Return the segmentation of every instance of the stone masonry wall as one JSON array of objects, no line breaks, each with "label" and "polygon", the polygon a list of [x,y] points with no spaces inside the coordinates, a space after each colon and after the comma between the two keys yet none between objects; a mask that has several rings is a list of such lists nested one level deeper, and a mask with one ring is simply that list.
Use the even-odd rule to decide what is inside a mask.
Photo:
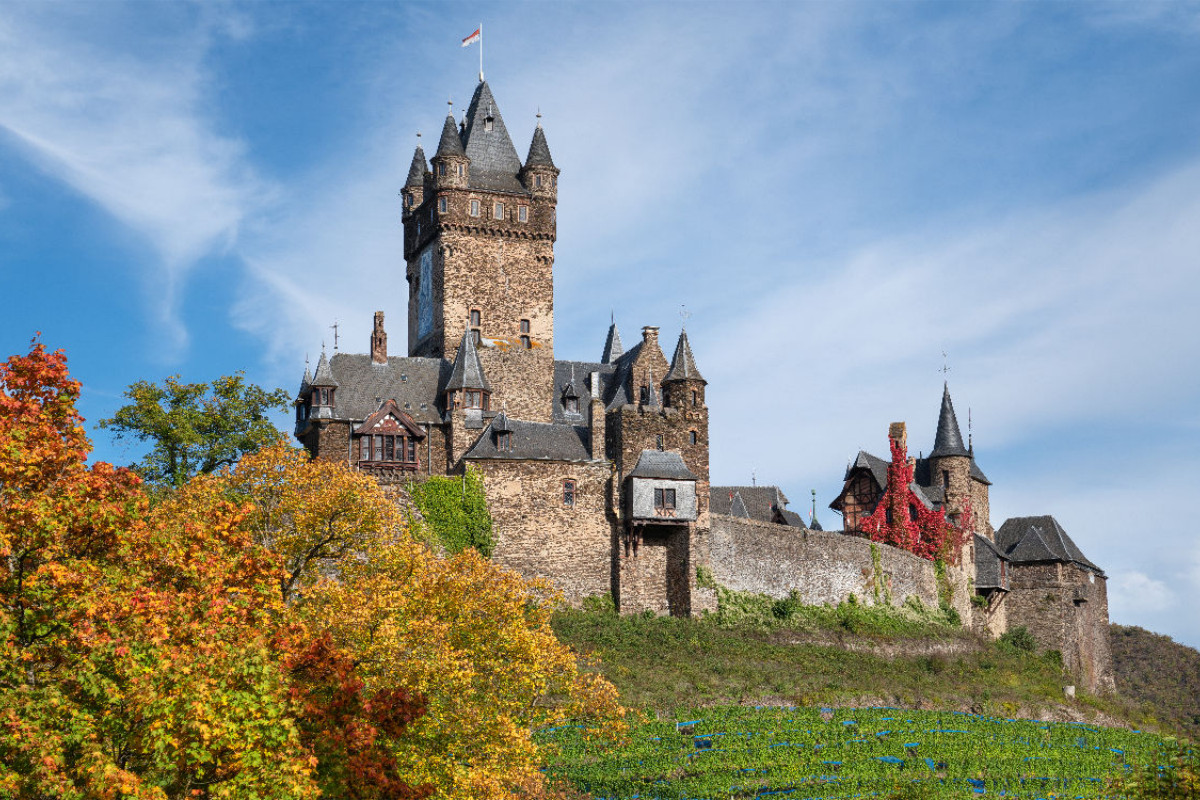
[{"label": "stone masonry wall", "polygon": [[490,344],[486,338],[478,351],[480,362],[492,391],[491,408],[494,412],[502,409],[513,418],[526,421],[548,423],[552,421],[552,403],[555,399],[553,355],[550,348],[539,345],[527,350],[512,346],[513,342],[503,341]]},{"label": "stone masonry wall", "polygon": [[[561,589],[568,602],[578,605],[584,597],[611,593],[613,586],[613,529],[607,513],[607,494],[611,469],[607,462],[540,462],[482,459],[471,462],[481,473],[491,515],[496,546],[493,561],[526,577],[547,579]],[[563,503],[563,482],[568,479],[576,481],[575,505],[570,508]]]},{"label": "stone masonry wall", "polygon": [[[876,570],[870,541],[838,533],[816,532],[714,514],[710,515],[711,527],[708,544],[713,575],[718,583],[730,589],[765,594],[781,599],[796,591],[804,604],[838,604],[852,595],[869,603],[875,602]],[[938,600],[934,563],[884,544],[878,544],[881,591],[878,599],[883,602],[889,592],[893,603],[899,606],[908,596],[917,596],[926,607],[937,607]]]},{"label": "stone masonry wall", "polygon": [[689,544],[689,528],[681,525],[649,525],[639,527],[636,534],[623,536],[618,553],[617,606],[621,614],[632,614],[647,611],[662,615],[689,616],[692,612],[691,600],[695,579]]},{"label": "stone masonry wall", "polygon": [[1024,625],[1030,631],[1041,648],[1061,651],[1065,668],[1075,676],[1080,685],[1092,692],[1111,690],[1114,686],[1108,637],[1108,618],[1106,580],[1072,564],[1048,563],[1043,564],[1013,565],[1010,570],[1010,592],[1005,600],[1009,628]]}]

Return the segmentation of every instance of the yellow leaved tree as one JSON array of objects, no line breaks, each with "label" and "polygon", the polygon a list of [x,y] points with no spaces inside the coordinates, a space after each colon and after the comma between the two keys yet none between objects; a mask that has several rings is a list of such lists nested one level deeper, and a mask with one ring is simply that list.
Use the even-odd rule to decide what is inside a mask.
[{"label": "yellow leaved tree", "polygon": [[624,715],[614,687],[600,676],[580,670],[572,649],[556,640],[549,618],[558,598],[549,586],[527,580],[490,562],[472,548],[447,558],[413,535],[401,509],[372,480],[343,464],[307,460],[302,453],[282,443],[244,458],[234,469],[219,477],[193,481],[194,490],[225,492],[255,505],[247,519],[254,537],[277,557],[281,589],[296,623],[306,628],[308,638],[327,636],[354,661],[356,676],[371,694],[399,690],[415,691],[424,700],[426,713],[410,724],[392,747],[397,768],[409,784],[431,784],[437,797],[449,800],[506,800],[541,783],[542,758],[531,734],[539,727],[577,721],[614,736],[624,729]]}]

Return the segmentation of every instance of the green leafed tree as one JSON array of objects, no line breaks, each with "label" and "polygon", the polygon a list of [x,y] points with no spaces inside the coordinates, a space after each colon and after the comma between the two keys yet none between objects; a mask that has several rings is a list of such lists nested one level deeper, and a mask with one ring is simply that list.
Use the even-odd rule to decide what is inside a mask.
[{"label": "green leafed tree", "polygon": [[468,468],[463,475],[455,476],[432,476],[412,487],[411,494],[414,503],[429,530],[449,554],[457,553],[468,547],[473,547],[486,557],[490,557],[494,546],[492,534],[492,520],[489,512],[481,478],[474,469]]},{"label": "green leafed tree", "polygon": [[286,410],[290,397],[284,389],[267,390],[246,381],[241,371],[220,377],[210,383],[184,383],[179,376],[170,376],[160,384],[142,381],[132,384],[124,394],[131,402],[117,410],[113,417],[99,421],[99,428],[112,430],[116,439],[131,439],[151,444],[151,450],[134,468],[143,479],[154,484],[177,487],[196,474],[207,474],[234,464],[244,455],[277,440],[281,434],[268,418],[272,412]]}]

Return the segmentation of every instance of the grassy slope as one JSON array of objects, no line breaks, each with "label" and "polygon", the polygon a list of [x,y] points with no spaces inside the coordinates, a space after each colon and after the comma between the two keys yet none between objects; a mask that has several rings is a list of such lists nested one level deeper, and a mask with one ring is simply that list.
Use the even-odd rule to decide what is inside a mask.
[{"label": "grassy slope", "polygon": [[1197,650],[1175,642],[1168,637],[1150,632],[1138,627],[1111,625],[1111,643],[1118,690],[1166,725],[1177,729],[1194,739],[1200,738],[1200,654]]},{"label": "grassy slope", "polygon": [[688,706],[730,704],[774,704],[856,706],[879,705],[966,710],[987,714],[1148,726],[1152,720],[1144,708],[1120,698],[1097,698],[1082,694],[1074,701],[1064,699],[1061,687],[1068,682],[1054,656],[1038,656],[981,640],[938,621],[901,618],[862,608],[813,610],[781,625],[758,619],[721,624],[715,618],[619,617],[613,613],[569,611],[558,614],[554,624],[559,637],[583,653],[598,657],[600,670],[618,687],[627,706],[660,710]]}]

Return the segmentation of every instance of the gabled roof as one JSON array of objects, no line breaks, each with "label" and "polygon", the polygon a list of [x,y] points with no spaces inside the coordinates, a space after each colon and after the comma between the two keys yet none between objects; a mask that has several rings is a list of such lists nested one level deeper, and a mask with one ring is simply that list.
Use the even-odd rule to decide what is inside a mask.
[{"label": "gabled roof", "polygon": [[405,184],[405,188],[422,186],[427,168],[426,159],[422,148],[419,144],[415,150]]},{"label": "gabled roof", "polygon": [[962,438],[948,389],[948,384],[944,384],[944,391],[940,411],[934,446],[929,457],[934,458],[948,456],[967,456],[968,452]]},{"label": "gabled roof", "polygon": [[733,502],[740,497],[742,506],[746,510],[748,518],[764,522],[774,522],[775,510],[785,511],[788,500],[782,491],[776,486],[759,486],[711,486],[710,491],[710,512],[717,514],[732,515]]},{"label": "gabled roof", "polygon": [[[609,390],[609,381],[615,372],[613,365],[594,362],[554,361],[554,385],[558,394],[552,404],[552,421],[561,424],[573,424],[572,421],[578,421],[593,392],[592,382],[593,376],[598,374],[599,384],[597,394],[602,400]],[[573,386],[580,399],[580,414],[567,414],[561,399],[568,382]]]},{"label": "gabled roof", "polygon": [[[523,166],[508,133],[496,102],[486,81],[481,81],[476,88],[467,111],[466,124],[461,144],[470,161],[469,184],[470,188],[528,194],[517,177]],[[487,130],[486,119],[490,116],[492,120],[491,131]]]},{"label": "gabled roof", "polygon": [[462,457],[468,460],[529,460],[583,462],[592,460],[586,444],[589,435],[587,427],[530,422],[513,419],[504,415],[502,426],[509,430],[511,449],[503,451],[497,450],[496,433],[496,420],[502,416],[497,414],[476,442]]},{"label": "gabled roof", "polygon": [[468,329],[464,333],[455,357],[450,377],[445,387],[447,391],[451,390],[474,389],[490,391],[490,387],[486,379],[474,342],[474,334]]},{"label": "gabled roof", "polygon": [[687,336],[685,329],[680,335],[668,373],[663,382],[670,381],[695,380],[706,383],[696,366]]},{"label": "gabled roof", "polygon": [[857,469],[865,469],[870,473],[881,490],[886,488],[888,467],[890,462],[865,451],[859,451],[853,462],[847,467],[844,477],[844,480],[849,478],[851,473]]},{"label": "gabled roof", "polygon": [[778,509],[778,513],[782,519],[782,523],[791,527],[802,528],[809,528],[813,530],[820,530],[820,528],[810,528],[810,526],[806,525],[801,515],[795,512],[790,511],[786,509]]},{"label": "gabled roof", "polygon": [[375,413],[370,415],[353,431],[358,434],[369,433],[382,424],[390,417],[394,419],[397,425],[401,426],[407,430],[412,437],[422,439],[426,436],[424,431],[411,416],[402,410],[394,399],[389,399]]},{"label": "gabled roof", "polygon": [[629,477],[642,478],[651,478],[677,480],[697,480],[696,476],[688,469],[679,453],[671,451],[643,450],[633,471],[629,473]]},{"label": "gabled roof", "polygon": [[1051,515],[1013,518],[1007,519],[996,533],[996,543],[1001,552],[1015,564],[1041,562],[1075,563],[1104,576],[1103,571],[1086,557]]},{"label": "gabled roof", "polygon": [[328,360],[324,351],[322,351],[315,374],[309,384],[315,387],[338,387],[339,383],[334,377],[330,369]]},{"label": "gabled roof", "polygon": [[454,156],[461,157],[466,155],[453,114],[448,114],[443,127],[437,150],[434,158]]},{"label": "gabled roof", "polygon": [[731,502],[728,514],[731,516],[748,519],[751,518],[750,514],[740,493],[735,493]]},{"label": "gabled roof", "polygon": [[350,354],[338,353],[329,360],[328,369],[339,385],[335,398],[334,419],[363,420],[377,412],[384,400],[395,399],[398,407],[418,423],[439,424],[441,420],[438,401],[440,388],[450,374],[450,364],[441,359],[390,356],[386,364],[374,363],[369,354]]},{"label": "gabled roof", "polygon": [[540,166],[555,167],[551,157],[550,153],[542,127],[539,121],[535,129],[525,164],[527,168],[533,166]]},{"label": "gabled roof", "polygon": [[614,362],[625,352],[615,323],[614,321],[609,328],[601,359],[601,363],[610,364]]}]

